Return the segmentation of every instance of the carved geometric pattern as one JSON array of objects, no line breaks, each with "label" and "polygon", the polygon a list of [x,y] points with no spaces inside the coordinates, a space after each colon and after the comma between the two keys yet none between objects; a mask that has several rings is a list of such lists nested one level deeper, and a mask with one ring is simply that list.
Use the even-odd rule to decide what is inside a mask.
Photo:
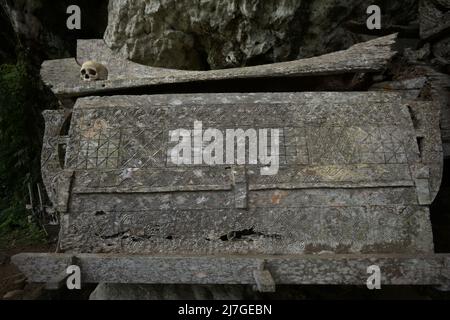
[{"label": "carved geometric pattern", "polygon": [[352,132],[356,139],[356,144],[359,145],[360,163],[371,164],[384,164],[385,162],[384,149],[382,143],[382,139],[379,127],[368,127],[364,129],[358,128]]},{"label": "carved geometric pattern", "polygon": [[[68,150],[67,167],[78,169],[93,169],[144,168],[172,166],[167,151],[176,144],[170,142],[165,117],[178,115],[179,110],[169,112],[160,109],[136,107],[131,109],[100,108],[94,111],[88,116],[80,114],[72,132],[71,145]],[[396,126],[373,126],[361,127],[353,126],[311,124],[281,128],[275,124],[282,120],[264,117],[264,123],[249,123],[260,115],[251,113],[230,114],[222,108],[217,108],[214,112],[213,122],[223,121],[218,129],[222,131],[233,128],[232,124],[241,123],[238,127],[244,130],[251,128],[280,128],[279,162],[281,166],[290,165],[320,165],[359,164],[402,164],[407,163],[406,153],[404,145],[404,132]],[[178,121],[182,121],[188,130],[194,122],[189,121],[200,115],[186,110],[180,113],[184,117],[169,119],[177,125],[172,130],[184,127],[178,125]],[[197,112],[211,111],[211,108],[198,108]],[[271,153],[270,139],[269,137],[267,154]],[[245,158],[248,160],[248,142]],[[190,140],[193,142],[194,132]]]},{"label": "carved geometric pattern", "polygon": [[107,121],[113,124],[118,125],[122,128],[148,128],[148,126],[154,124],[159,125],[165,122],[167,116],[164,108],[160,108],[156,109],[154,108],[136,107],[137,108],[125,109],[125,108],[117,110],[118,109],[113,109],[113,111],[107,114]]},{"label": "carved geometric pattern", "polygon": [[310,161],[312,165],[344,164],[355,163],[359,162],[359,155],[355,150],[357,146],[351,141],[352,139],[349,135],[349,127],[323,126],[308,126],[306,131],[307,137],[307,143],[309,150]]},{"label": "carved geometric pattern", "polygon": [[163,167],[164,165],[166,152],[165,151],[164,130],[157,128],[138,128],[134,129],[129,129],[123,130],[122,139],[123,142],[121,150],[122,150],[120,165],[121,168],[140,168]]},{"label": "carved geometric pattern", "polygon": [[[402,164],[407,163],[403,131],[396,127],[392,126],[377,127],[373,126],[363,128],[359,127],[325,126],[308,126],[303,128],[296,128],[297,154],[296,163],[302,164],[321,165],[354,164],[358,163],[365,164]],[[306,143],[305,143],[301,136],[305,137]],[[299,152],[302,148],[304,152]],[[309,158],[309,162],[305,161]]]},{"label": "carved geometric pattern", "polygon": [[403,135],[401,130],[397,127],[391,126],[393,127],[386,127],[382,135],[382,139],[381,139],[385,153],[385,157],[386,163],[407,163],[406,152],[403,143]]},{"label": "carved geometric pattern", "polygon": [[72,143],[78,144],[76,149],[78,151],[68,159],[68,167],[76,169],[92,169],[96,168],[111,169],[117,168],[119,161],[120,139],[120,130],[104,129],[98,132],[86,131],[77,136],[78,140]]}]

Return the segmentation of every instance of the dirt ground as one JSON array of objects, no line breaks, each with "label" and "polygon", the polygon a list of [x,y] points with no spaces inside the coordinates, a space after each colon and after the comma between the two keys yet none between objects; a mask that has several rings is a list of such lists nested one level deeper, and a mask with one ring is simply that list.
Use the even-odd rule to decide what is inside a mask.
[{"label": "dirt ground", "polygon": [[[43,285],[35,284],[28,284],[24,276],[10,261],[11,256],[23,252],[54,252],[55,248],[55,244],[48,244],[44,245],[15,246],[5,250],[0,250],[0,300],[4,299],[9,300],[18,300],[22,299],[29,300],[35,300],[44,298],[45,292],[43,289]],[[7,293],[10,297],[6,296]]]}]

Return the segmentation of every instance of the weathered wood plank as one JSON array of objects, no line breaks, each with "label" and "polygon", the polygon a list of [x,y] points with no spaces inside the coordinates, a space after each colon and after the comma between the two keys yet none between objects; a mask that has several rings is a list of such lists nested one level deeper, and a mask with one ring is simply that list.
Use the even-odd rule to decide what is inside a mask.
[{"label": "weathered wood plank", "polygon": [[[46,283],[46,289],[49,290],[57,290],[61,288],[65,285],[66,280],[69,275],[66,271],[65,269],[62,269],[60,273],[55,275],[50,281]],[[76,261],[73,256],[67,258],[66,263],[68,265],[73,265],[77,262]]]},{"label": "weathered wood plank", "polygon": [[[177,284],[255,284],[254,271],[259,270],[262,262],[273,278],[275,284],[328,284],[365,285],[368,277],[367,268],[373,265],[379,266],[381,270],[381,285],[448,285],[450,281],[450,254],[414,255],[326,255],[242,256],[235,255],[225,256],[169,256],[78,254],[75,257],[81,270],[83,283],[96,283]],[[30,282],[46,283],[65,270],[72,255],[64,254],[32,253],[22,253],[12,257],[12,260],[28,278]]]},{"label": "weathered wood plank", "polygon": [[[188,71],[154,68],[140,65],[120,58],[113,54],[101,40],[80,40],[77,60],[73,59],[66,59],[47,61],[43,63],[41,73],[42,79],[52,90],[55,94],[61,97],[71,97],[100,94],[102,92],[167,84],[185,83],[203,81],[243,79],[273,77],[333,75],[337,74],[375,72],[382,71],[396,52],[392,48],[397,34],[393,34],[363,43],[357,44],[346,50],[307,59],[249,67],[219,70],[203,71]],[[109,71],[109,77],[108,81],[86,82],[80,79],[79,74],[80,64],[88,60],[95,60],[106,65]]]}]

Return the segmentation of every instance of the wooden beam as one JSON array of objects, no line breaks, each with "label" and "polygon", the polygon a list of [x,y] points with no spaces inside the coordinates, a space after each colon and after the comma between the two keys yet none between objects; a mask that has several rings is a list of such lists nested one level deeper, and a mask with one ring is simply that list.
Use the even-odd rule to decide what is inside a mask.
[{"label": "wooden beam", "polygon": [[[190,71],[155,68],[138,64],[119,57],[112,52],[102,40],[79,40],[77,59],[65,59],[46,61],[42,64],[41,75],[43,80],[58,97],[65,98],[100,94],[120,90],[129,90],[135,88],[147,88],[162,85],[223,80],[266,78],[318,76],[344,74],[353,74],[383,71],[391,59],[396,53],[392,48],[398,34],[392,34],[352,46],[349,49],[311,58],[249,67],[204,71]],[[109,77],[107,81],[85,82],[80,77],[80,63],[89,60],[98,61],[106,65],[109,71]]]},{"label": "wooden beam", "polygon": [[[379,266],[381,270],[381,285],[421,285],[448,286],[450,282],[450,273],[448,269],[450,262],[450,254],[410,255],[358,255],[300,255],[266,256],[260,255],[186,256],[127,255],[113,254],[62,254],[40,253],[22,253],[12,257],[12,261],[28,278],[29,282],[48,283],[67,268],[68,262],[74,255],[81,270],[83,283],[98,283],[102,282],[113,283],[146,284],[241,284],[256,285],[255,271],[261,271],[261,261],[265,261],[264,270],[269,271],[274,284],[331,285],[365,285],[368,277],[367,268],[373,265]],[[258,279],[267,278],[257,274]]]}]

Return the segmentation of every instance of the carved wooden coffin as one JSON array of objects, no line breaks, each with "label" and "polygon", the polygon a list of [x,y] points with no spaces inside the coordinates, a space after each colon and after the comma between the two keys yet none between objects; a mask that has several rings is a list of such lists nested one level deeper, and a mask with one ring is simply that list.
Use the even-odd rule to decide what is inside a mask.
[{"label": "carved wooden coffin", "polygon": [[[45,116],[47,123],[43,154],[43,176],[49,196],[62,215],[61,250],[68,252],[101,253],[224,254],[387,253],[433,253],[433,245],[428,206],[436,195],[441,179],[442,155],[438,122],[440,113],[429,102],[406,102],[396,93],[376,92],[317,92],[311,93],[206,94],[93,97],[78,99],[71,116],[59,111],[46,111]],[[220,148],[224,149],[222,159],[226,158],[227,148],[235,148],[228,161],[209,163],[203,159],[207,151],[211,151],[211,132],[223,134],[222,145],[216,135],[213,155],[220,159]],[[191,161],[174,162],[173,151],[179,144],[181,137],[190,150]],[[244,140],[234,139],[232,147],[228,146],[227,132],[247,132]],[[277,164],[264,162],[264,154],[276,156]],[[245,153],[244,162],[238,155],[239,142]],[[174,138],[174,132],[182,133],[179,141]],[[261,145],[265,132],[267,145]],[[272,140],[276,132],[279,140]]]}]

